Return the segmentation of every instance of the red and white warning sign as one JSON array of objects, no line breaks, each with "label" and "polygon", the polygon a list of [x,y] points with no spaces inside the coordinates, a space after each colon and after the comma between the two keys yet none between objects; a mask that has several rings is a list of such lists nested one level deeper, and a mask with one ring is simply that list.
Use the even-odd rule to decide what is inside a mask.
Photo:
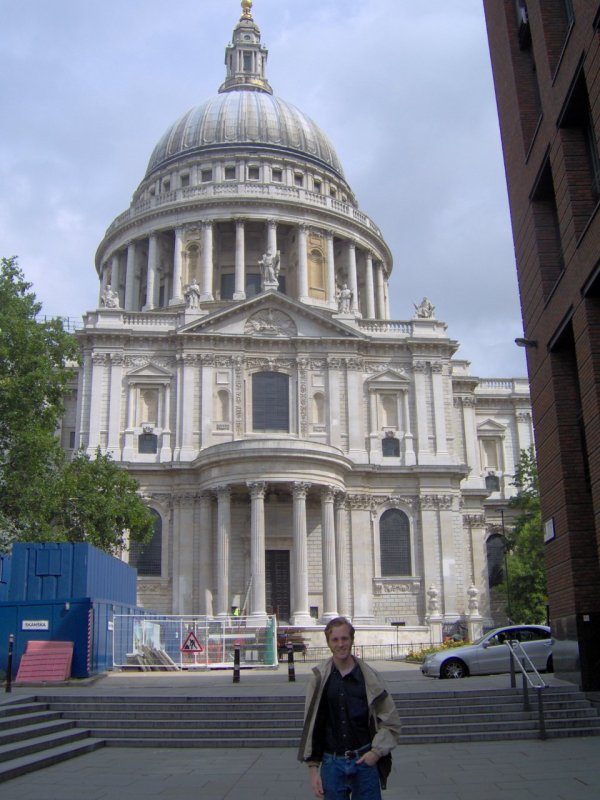
[{"label": "red and white warning sign", "polygon": [[190,631],[180,649],[181,652],[194,653],[200,653],[204,652],[204,648],[199,641],[196,635],[193,631]]}]

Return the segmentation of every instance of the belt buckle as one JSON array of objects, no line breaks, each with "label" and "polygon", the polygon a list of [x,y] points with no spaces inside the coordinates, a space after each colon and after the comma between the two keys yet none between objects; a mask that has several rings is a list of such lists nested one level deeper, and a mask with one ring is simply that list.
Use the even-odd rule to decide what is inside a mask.
[{"label": "belt buckle", "polygon": [[358,751],[354,750],[346,750],[343,757],[353,759],[357,757],[358,755]]}]

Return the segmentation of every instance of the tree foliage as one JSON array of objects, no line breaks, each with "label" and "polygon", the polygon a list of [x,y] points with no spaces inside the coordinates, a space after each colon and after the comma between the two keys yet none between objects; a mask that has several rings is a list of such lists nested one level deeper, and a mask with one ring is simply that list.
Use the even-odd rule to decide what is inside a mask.
[{"label": "tree foliage", "polygon": [[109,454],[103,454],[98,450],[93,459],[84,452],[78,453],[71,462],[66,463],[58,479],[51,524],[57,536],[63,537],[70,542],[87,542],[108,552],[117,553],[126,543],[125,538],[126,532],[132,540],[144,542],[152,538],[154,518],[137,493],[139,483],[113,461]]},{"label": "tree foliage", "polygon": [[64,410],[63,399],[74,376],[79,354],[78,344],[74,336],[65,330],[60,319],[39,320],[41,306],[14,258],[0,258],[0,551],[6,551],[14,541],[87,541],[109,552],[114,552],[122,545],[125,529],[129,530],[131,538],[143,541],[151,536],[153,518],[137,493],[138,483],[107,456],[97,453],[94,459],[80,453],[69,463],[55,434]]},{"label": "tree foliage", "polygon": [[521,456],[517,465],[513,485],[517,486],[517,494],[508,504],[518,512],[512,529],[507,536],[508,555],[507,559],[508,575],[505,587],[510,598],[510,606],[507,610],[509,616],[515,623],[544,623],[546,619],[547,592],[544,559],[543,529],[541,516],[537,467],[533,448],[521,451]]}]

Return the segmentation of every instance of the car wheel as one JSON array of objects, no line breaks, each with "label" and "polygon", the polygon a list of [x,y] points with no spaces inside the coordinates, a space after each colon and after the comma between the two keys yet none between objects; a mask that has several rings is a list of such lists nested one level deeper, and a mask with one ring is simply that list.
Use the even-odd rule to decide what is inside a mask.
[{"label": "car wheel", "polygon": [[553,657],[551,656],[548,658],[546,670],[549,674],[554,672],[553,663]]},{"label": "car wheel", "polygon": [[468,670],[465,664],[460,659],[452,658],[444,662],[440,671],[440,678],[457,679],[465,677],[468,675]]}]

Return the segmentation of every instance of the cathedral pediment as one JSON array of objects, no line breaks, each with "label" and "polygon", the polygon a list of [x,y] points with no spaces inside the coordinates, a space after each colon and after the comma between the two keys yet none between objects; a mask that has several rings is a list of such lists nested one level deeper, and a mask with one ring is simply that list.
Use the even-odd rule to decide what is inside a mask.
[{"label": "cathedral pediment", "polygon": [[489,418],[477,426],[477,430],[479,434],[503,434],[506,430],[506,426],[503,425]]},{"label": "cathedral pediment", "polygon": [[166,369],[151,362],[149,362],[133,369],[127,373],[127,377],[131,380],[136,378],[141,379],[159,379],[163,378],[171,380],[171,373]]},{"label": "cathedral pediment", "polygon": [[400,389],[405,388],[410,384],[410,380],[403,372],[395,370],[385,370],[385,371],[374,375],[369,378],[367,382],[369,389]]},{"label": "cathedral pediment", "polygon": [[359,332],[350,326],[333,319],[326,313],[300,303],[276,291],[263,293],[249,300],[230,306],[190,323],[179,331],[184,334],[188,333],[225,336],[250,336],[256,338],[321,338],[325,337],[344,338],[365,338]]}]

